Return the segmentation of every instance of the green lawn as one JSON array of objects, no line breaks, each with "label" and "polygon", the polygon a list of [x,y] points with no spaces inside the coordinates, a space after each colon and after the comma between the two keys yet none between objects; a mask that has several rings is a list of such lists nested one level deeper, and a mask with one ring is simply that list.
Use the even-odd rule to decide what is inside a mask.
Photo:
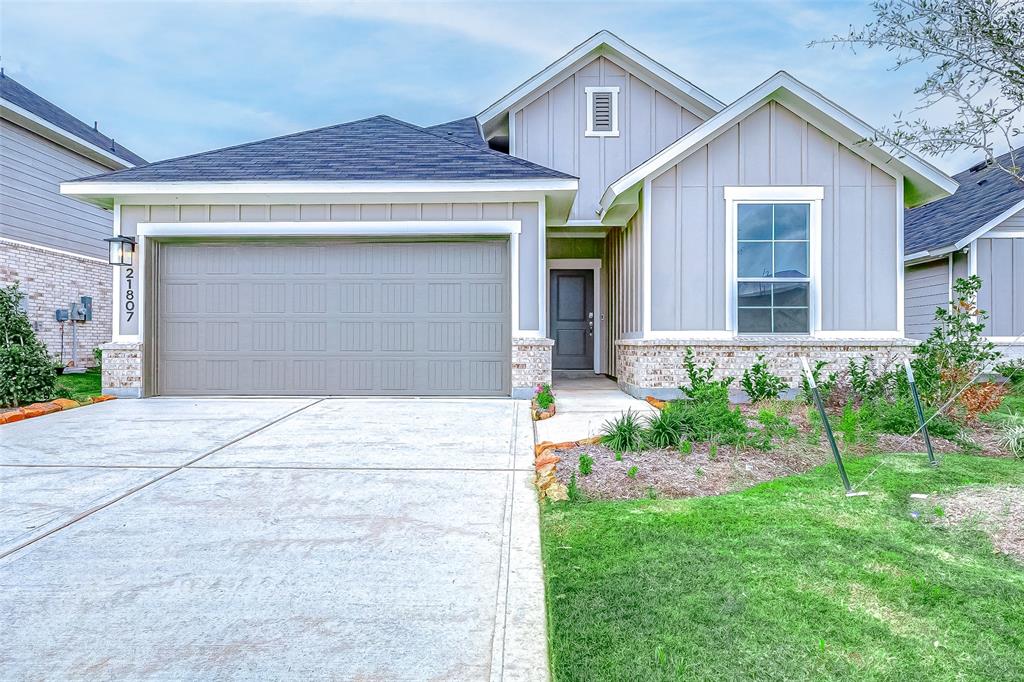
[{"label": "green lawn", "polygon": [[71,393],[71,398],[77,400],[84,400],[101,394],[101,372],[97,369],[89,369],[83,374],[63,374],[58,377],[58,382],[68,388]]},{"label": "green lawn", "polygon": [[1024,483],[1024,461],[945,455],[939,469],[928,468],[924,457],[881,455],[846,462],[854,483],[882,464],[865,485],[870,497],[845,498],[833,464],[724,496],[693,499],[546,505],[542,518],[552,672],[557,680],[748,679],[1024,680],[1024,566],[994,552],[988,538],[977,529],[945,530],[910,516],[912,508],[934,513],[934,503],[910,501],[909,493],[952,490],[965,484]]}]

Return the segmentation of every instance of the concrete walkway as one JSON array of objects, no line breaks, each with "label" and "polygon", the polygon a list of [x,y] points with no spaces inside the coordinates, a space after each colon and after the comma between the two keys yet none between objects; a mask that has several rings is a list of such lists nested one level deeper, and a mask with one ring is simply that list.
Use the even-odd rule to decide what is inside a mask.
[{"label": "concrete walkway", "polygon": [[0,620],[3,624],[0,679],[390,679],[534,680],[547,678],[545,622],[536,497],[531,483],[533,434],[526,403],[506,400],[221,400],[152,399],[114,401],[0,427]]},{"label": "concrete walkway", "polygon": [[556,413],[554,417],[535,423],[538,441],[562,442],[576,440],[599,434],[602,425],[607,421],[618,417],[628,409],[645,414],[655,412],[654,408],[644,401],[636,399],[620,390],[615,382],[607,377],[588,373],[577,375],[556,375],[552,385],[556,402]]}]

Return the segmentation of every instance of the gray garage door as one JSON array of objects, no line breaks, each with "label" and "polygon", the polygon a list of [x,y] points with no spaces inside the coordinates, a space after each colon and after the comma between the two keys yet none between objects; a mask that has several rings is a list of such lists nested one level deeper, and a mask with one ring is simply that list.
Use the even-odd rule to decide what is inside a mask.
[{"label": "gray garage door", "polygon": [[156,387],[161,395],[335,395],[358,394],[397,395],[508,395],[510,391],[510,326],[508,240],[437,242],[334,241],[164,243],[159,248]]}]

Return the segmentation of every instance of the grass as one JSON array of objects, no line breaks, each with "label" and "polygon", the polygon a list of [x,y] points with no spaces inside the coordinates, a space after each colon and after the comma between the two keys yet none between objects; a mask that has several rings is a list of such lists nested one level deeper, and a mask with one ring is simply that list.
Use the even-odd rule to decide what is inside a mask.
[{"label": "grass", "polygon": [[72,399],[81,401],[101,394],[101,373],[99,369],[90,369],[82,374],[63,374],[58,377],[58,382],[70,391]]},{"label": "grass", "polygon": [[878,455],[846,462],[855,484],[879,466],[863,487],[869,497],[845,498],[833,464],[720,497],[549,505],[543,510],[542,525],[552,671],[557,680],[636,679],[1024,679],[1024,566],[994,552],[987,536],[974,529],[945,530],[923,521],[935,504],[926,499],[921,520],[911,518],[910,492],[944,492],[969,484],[1024,484],[1024,465],[1020,461],[946,455],[937,469],[930,468],[922,456]]}]

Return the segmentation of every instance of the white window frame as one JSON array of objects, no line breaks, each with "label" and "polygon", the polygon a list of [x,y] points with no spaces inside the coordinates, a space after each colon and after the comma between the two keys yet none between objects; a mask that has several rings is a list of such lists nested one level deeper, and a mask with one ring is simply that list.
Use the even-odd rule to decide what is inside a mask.
[{"label": "white window frame", "polygon": [[[821,331],[821,226],[824,191],[823,186],[789,186],[743,187],[728,186],[723,188],[726,205],[726,303],[727,307],[726,330],[734,336],[819,336]],[[738,309],[737,250],[738,246],[737,227],[738,205],[751,203],[794,204],[809,204],[809,278],[809,329],[807,334],[739,333],[737,321]]]},{"label": "white window frame", "polygon": [[[585,133],[585,137],[617,137],[620,135],[619,128],[619,96],[620,88],[617,86],[593,86],[585,88],[586,97],[587,119],[587,127]],[[593,129],[594,125],[593,108],[593,97],[594,93],[611,93],[612,115],[612,129],[608,131],[597,131]]]}]

